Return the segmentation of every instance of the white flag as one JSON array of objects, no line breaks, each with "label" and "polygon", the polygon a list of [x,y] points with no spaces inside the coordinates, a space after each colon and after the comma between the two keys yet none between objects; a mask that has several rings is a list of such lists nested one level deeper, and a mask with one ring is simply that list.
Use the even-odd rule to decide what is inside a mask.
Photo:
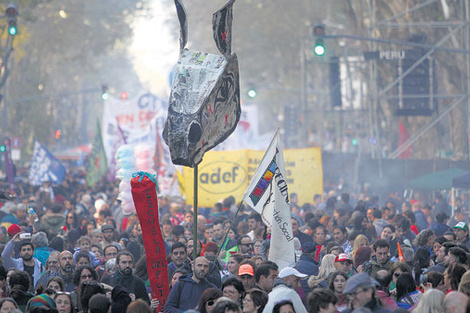
[{"label": "white flag", "polygon": [[292,231],[287,180],[285,173],[284,160],[279,138],[279,131],[277,131],[245,193],[243,199],[246,203],[261,215],[265,224],[271,228],[271,239],[269,255],[269,260],[277,263],[280,269],[289,266],[294,266],[295,260],[294,243],[293,241],[294,237]]}]

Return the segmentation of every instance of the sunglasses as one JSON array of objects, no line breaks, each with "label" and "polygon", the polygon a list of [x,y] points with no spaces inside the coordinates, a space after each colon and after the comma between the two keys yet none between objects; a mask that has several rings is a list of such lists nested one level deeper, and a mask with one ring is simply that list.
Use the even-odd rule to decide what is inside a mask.
[{"label": "sunglasses", "polygon": [[215,304],[215,300],[209,300],[207,303],[208,306],[213,306]]},{"label": "sunglasses", "polygon": [[397,278],[402,274],[400,273],[394,273],[394,276]]},{"label": "sunglasses", "polygon": [[89,274],[91,275],[81,275],[81,278],[84,279],[91,278],[89,279],[93,278],[93,275]]}]

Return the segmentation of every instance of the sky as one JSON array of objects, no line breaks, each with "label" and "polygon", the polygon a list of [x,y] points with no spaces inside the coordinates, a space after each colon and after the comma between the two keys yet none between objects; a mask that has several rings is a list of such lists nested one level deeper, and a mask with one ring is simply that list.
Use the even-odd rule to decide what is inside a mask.
[{"label": "sky", "polygon": [[147,17],[139,19],[136,23],[134,30],[134,40],[130,50],[135,69],[145,88],[160,96],[165,97],[169,95],[169,72],[178,59],[179,47],[177,40],[178,34],[175,35],[170,33],[170,29],[164,24],[171,18],[176,18],[176,13],[173,6],[166,6],[158,0],[154,0],[151,5],[152,6],[151,13]]}]

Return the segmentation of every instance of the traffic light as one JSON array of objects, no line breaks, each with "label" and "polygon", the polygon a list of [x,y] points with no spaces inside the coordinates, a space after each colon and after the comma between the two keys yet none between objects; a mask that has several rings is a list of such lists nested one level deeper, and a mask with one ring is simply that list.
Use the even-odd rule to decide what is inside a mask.
[{"label": "traffic light", "polygon": [[60,139],[61,135],[61,131],[62,130],[59,129],[55,130],[55,137],[57,140]]},{"label": "traffic light", "polygon": [[8,3],[6,7],[6,11],[5,11],[7,19],[8,25],[8,31],[9,35],[14,36],[17,34],[17,23],[18,7],[16,3]]},{"label": "traffic light", "polygon": [[128,93],[126,91],[122,91],[124,92],[121,92],[120,96],[122,101],[126,101],[128,98]]},{"label": "traffic light", "polygon": [[6,145],[2,144],[1,146],[0,144],[0,153],[4,153],[6,150]]},{"label": "traffic light", "polygon": [[316,56],[324,56],[326,52],[326,50],[323,39],[325,35],[325,27],[322,25],[316,25],[313,30],[313,34],[316,39],[315,38],[315,43],[313,49],[313,51]]},{"label": "traffic light", "polygon": [[336,107],[341,107],[342,105],[341,81],[339,57],[331,57],[329,65],[329,82],[330,100],[331,106]]},{"label": "traffic light", "polygon": [[248,97],[253,98],[255,98],[257,96],[257,92],[256,89],[252,88],[250,88],[247,92]]},{"label": "traffic light", "polygon": [[104,84],[102,85],[101,86],[101,96],[102,100],[104,100],[108,99],[109,95],[107,91],[108,91],[108,86]]}]

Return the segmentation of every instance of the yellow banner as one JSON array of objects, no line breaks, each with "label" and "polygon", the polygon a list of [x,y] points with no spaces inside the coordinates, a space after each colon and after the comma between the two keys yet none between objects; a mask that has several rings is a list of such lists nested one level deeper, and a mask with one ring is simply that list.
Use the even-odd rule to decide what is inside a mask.
[{"label": "yellow banner", "polygon": [[[204,156],[203,162],[200,163],[198,169],[199,174],[198,183],[198,206],[203,207],[212,207],[218,202],[229,196],[234,196],[237,202],[241,201],[243,195],[265,152],[266,151],[242,150],[235,151],[209,151]],[[306,203],[312,203],[314,194],[323,194],[323,179],[321,153],[321,148],[310,148],[306,149],[290,149],[284,150],[285,165],[288,182],[289,193],[297,193],[299,198],[299,205]],[[191,204],[193,200],[194,182],[193,169],[184,166],[183,174],[184,178],[184,187],[187,203]]]}]

